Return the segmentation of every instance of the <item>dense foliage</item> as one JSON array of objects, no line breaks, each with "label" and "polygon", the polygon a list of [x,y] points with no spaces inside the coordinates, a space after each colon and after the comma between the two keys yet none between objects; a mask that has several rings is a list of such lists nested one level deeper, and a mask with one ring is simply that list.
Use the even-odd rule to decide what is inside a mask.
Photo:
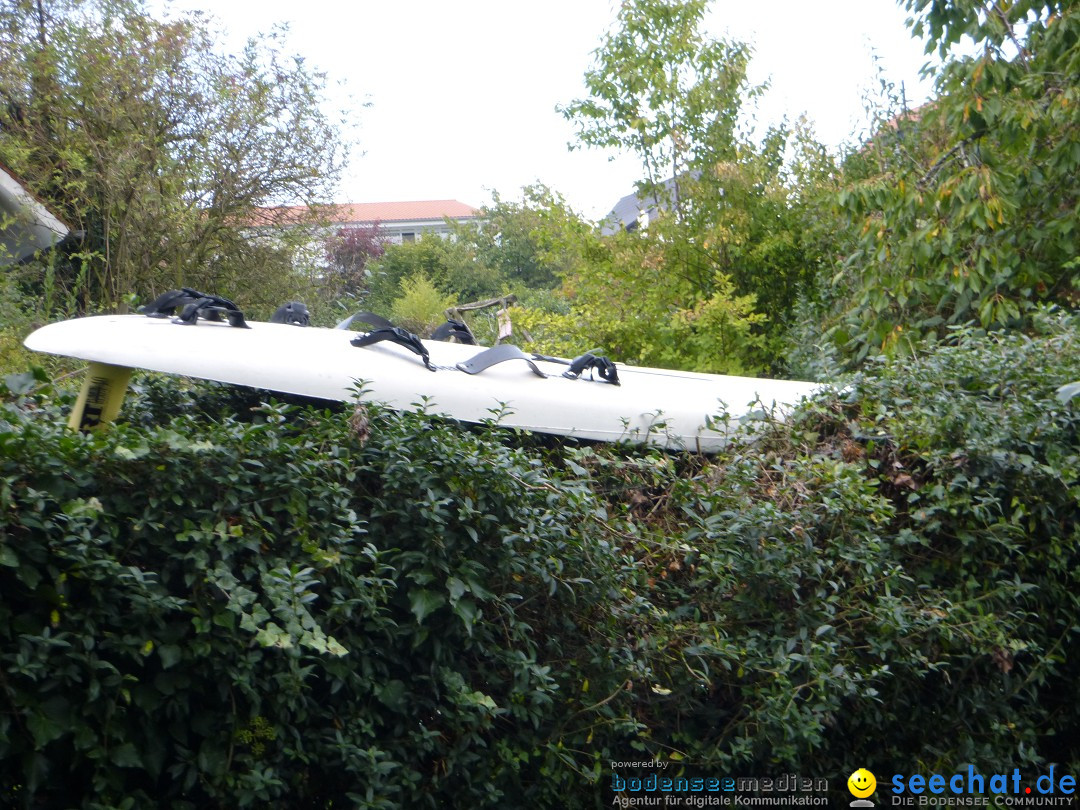
[{"label": "dense foliage", "polygon": [[[748,44],[709,37],[704,31],[706,1],[635,0],[620,5],[615,25],[604,37],[584,78],[589,97],[573,101],[561,110],[577,128],[581,146],[622,148],[641,160],[643,176],[635,191],[648,220],[604,240],[595,235],[577,241],[576,260],[561,273],[570,310],[529,315],[528,326],[545,352],[565,352],[601,344],[616,359],[649,365],[731,373],[757,373],[782,366],[781,344],[800,289],[811,286],[824,261],[811,224],[805,189],[811,188],[811,174],[819,173],[819,160],[805,161],[816,151],[808,128],[775,127],[758,136],[744,126],[746,114],[763,89],[747,82]],[[790,149],[798,154],[794,163],[786,160]]]},{"label": "dense foliage", "polygon": [[[561,661],[588,658],[592,623],[604,626],[616,563],[560,517],[559,508],[585,513],[598,508],[583,485],[558,489],[530,455],[454,429],[441,430],[424,415],[357,414],[353,420],[310,411],[285,420],[283,409],[267,409],[255,424],[177,418],[147,430],[123,427],[103,436],[75,436],[61,428],[54,408],[35,410],[8,404],[3,414],[0,646],[0,793],[6,806],[67,806],[77,800],[104,806],[253,807],[287,796],[289,806],[405,807],[482,806],[501,794],[551,796],[558,787],[541,774],[559,763],[556,727],[580,686]],[[188,410],[181,394],[154,386],[132,412]]]},{"label": "dense foliage", "polygon": [[828,777],[837,788],[855,761],[880,772],[957,766],[1080,769],[1080,716],[1075,702],[1080,451],[1080,411],[1056,390],[1080,378],[1080,328],[1075,319],[1044,316],[1034,337],[964,334],[917,360],[877,364],[843,393],[823,398],[794,420],[712,459],[549,444],[489,429],[471,431],[418,414],[336,413],[252,405],[227,389],[187,390],[149,379],[114,431],[89,437],[64,430],[57,403],[31,390],[33,379],[12,377],[0,424],[0,797],[21,807],[238,806],[380,807],[607,806],[610,761],[659,756],[686,772],[772,774],[790,769]]},{"label": "dense foliage", "polygon": [[[1075,2],[994,2],[908,0],[916,35],[948,59],[937,74],[937,98],[915,111],[901,111],[849,165],[849,182],[840,200],[858,225],[858,241],[835,280],[848,288],[833,335],[856,360],[879,351],[905,351],[924,336],[940,336],[953,324],[976,323],[987,328],[1025,328],[1041,302],[1073,307],[1080,303],[1078,214],[1080,210],[1080,82],[1080,10]],[[968,55],[952,57],[952,50],[961,39],[969,42]]]},{"label": "dense foliage", "polygon": [[581,250],[593,230],[560,194],[541,184],[523,187],[521,201],[506,199],[494,191],[492,204],[481,208],[478,225],[469,224],[456,229],[455,238],[472,246],[478,262],[496,270],[518,295],[529,289],[542,290],[557,286],[566,275],[579,267],[582,261]]},{"label": "dense foliage", "polygon": [[[552,291],[567,274],[582,269],[582,254],[596,238],[591,225],[569,207],[561,196],[540,184],[523,188],[521,201],[505,199],[496,193],[493,203],[480,209],[477,222],[456,225],[449,237],[429,233],[414,241],[392,244],[379,242],[362,229],[345,231],[353,246],[346,245],[340,235],[331,239],[328,246],[333,258],[331,278],[342,278],[340,260],[355,252],[352,264],[361,270],[347,295],[372,311],[407,319],[414,331],[424,334],[445,321],[444,311],[450,306],[512,295],[541,311],[564,309],[562,296]],[[495,334],[494,324],[484,321],[491,313],[474,316],[466,315],[478,335]]]},{"label": "dense foliage", "polygon": [[1076,3],[908,0],[912,30],[942,62],[932,66],[937,98],[916,110],[907,108],[902,95],[867,113],[874,120],[870,141],[856,145],[841,159],[821,149],[806,126],[776,126],[757,138],[739,126],[760,89],[746,83],[747,50],[741,43],[712,39],[703,32],[705,1],[637,0],[622,4],[584,79],[590,95],[562,109],[578,127],[581,145],[623,148],[641,158],[640,208],[653,209],[647,226],[594,244],[564,276],[569,313],[537,314],[530,326],[545,350],[565,350],[566,344],[601,345],[628,362],[727,372],[826,374],[841,360],[854,367],[873,354],[908,351],[926,337],[943,338],[953,325],[977,324],[985,328],[1026,328],[1041,302],[1072,308],[1079,302],[1077,229],[1080,147],[1076,110],[1080,52]]},{"label": "dense foliage", "polygon": [[340,229],[328,238],[325,245],[325,276],[323,283],[332,298],[355,298],[369,290],[371,274],[368,264],[378,259],[385,253],[387,241],[379,222],[368,225],[352,226]]},{"label": "dense foliage", "polygon": [[[398,299],[407,294],[411,279],[423,278],[454,303],[464,303],[505,293],[508,283],[498,269],[478,260],[474,247],[464,241],[443,238],[436,234],[429,234],[411,242],[388,245],[383,255],[369,264],[369,288],[363,300],[372,311],[389,313]],[[432,311],[432,327],[442,322],[442,310]]]}]

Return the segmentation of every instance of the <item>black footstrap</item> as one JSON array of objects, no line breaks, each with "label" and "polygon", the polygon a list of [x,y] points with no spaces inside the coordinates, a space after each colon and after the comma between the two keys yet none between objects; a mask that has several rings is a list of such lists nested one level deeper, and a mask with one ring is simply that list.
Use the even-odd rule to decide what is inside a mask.
[{"label": "black footstrap", "polygon": [[177,308],[182,309],[195,301],[209,297],[190,288],[182,288],[165,292],[149,304],[139,307],[138,311],[150,317],[162,318],[174,316]]},{"label": "black footstrap", "polygon": [[224,315],[230,325],[239,328],[249,328],[242,313],[235,303],[228,299],[216,295],[203,293],[190,288],[183,287],[163,294],[149,304],[138,310],[149,317],[163,318],[173,316],[175,322],[187,325],[195,325],[200,318],[212,321],[220,321]]},{"label": "black footstrap", "polygon": [[525,361],[536,375],[542,378],[547,376],[539,368],[532,359],[517,347],[511,344],[502,344],[483,351],[468,360],[457,364],[457,369],[471,375],[480,373],[494,365],[509,360],[519,359]]},{"label": "black footstrap", "polygon": [[475,339],[468,327],[463,321],[452,319],[448,319],[446,322],[435,329],[431,336],[431,340],[446,341],[453,339],[460,343],[467,345],[476,345]]},{"label": "black footstrap", "polygon": [[597,372],[603,381],[615,385],[620,385],[617,368],[614,362],[595,353],[601,350],[597,349],[585,353],[571,360],[539,354],[533,354],[534,359],[570,366],[562,376],[572,379],[578,379],[582,373],[587,370]]},{"label": "black footstrap", "polygon": [[379,329],[396,328],[392,322],[374,313],[366,311],[362,311],[353,314],[335,325],[334,329],[348,330],[354,321],[360,322]]},{"label": "black footstrap", "polygon": [[296,301],[289,301],[278,308],[271,317],[269,322],[274,323],[292,325],[306,327],[310,325],[310,315],[308,310],[302,302]]},{"label": "black footstrap", "polygon": [[350,341],[351,345],[358,347],[366,347],[382,341],[390,341],[406,348],[421,357],[425,366],[431,371],[436,371],[435,367],[431,365],[429,353],[418,336],[399,327],[390,326],[373,330]]},{"label": "black footstrap", "polygon": [[597,372],[603,381],[618,386],[620,383],[615,363],[606,357],[597,356],[591,353],[585,353],[569,362],[570,369],[562,375],[571,379],[576,379],[587,370]]},{"label": "black footstrap", "polygon": [[187,305],[179,315],[174,318],[174,322],[186,325],[195,325],[199,318],[210,321],[220,321],[223,315],[230,325],[239,328],[250,328],[246,323],[243,314],[239,309],[220,306],[215,298],[205,298]]}]

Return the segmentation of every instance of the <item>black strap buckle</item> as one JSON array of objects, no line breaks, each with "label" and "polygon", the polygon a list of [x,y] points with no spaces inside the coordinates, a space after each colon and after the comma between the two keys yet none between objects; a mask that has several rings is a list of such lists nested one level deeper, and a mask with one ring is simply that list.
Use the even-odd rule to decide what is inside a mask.
[{"label": "black strap buckle", "polygon": [[595,353],[601,350],[597,349],[585,353],[571,360],[539,354],[533,354],[534,359],[570,366],[569,369],[561,375],[570,379],[578,379],[583,372],[587,370],[591,372],[595,370],[605,382],[615,385],[620,385],[617,368],[614,362]]}]

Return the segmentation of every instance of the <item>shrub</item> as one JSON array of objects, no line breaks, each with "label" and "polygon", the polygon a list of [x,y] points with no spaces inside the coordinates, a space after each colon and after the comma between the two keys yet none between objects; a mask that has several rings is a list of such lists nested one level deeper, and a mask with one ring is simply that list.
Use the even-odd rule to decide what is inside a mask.
[{"label": "shrub", "polygon": [[418,273],[401,281],[401,295],[393,301],[391,311],[395,322],[410,331],[426,335],[436,326],[445,321],[445,310],[455,304],[455,297],[443,294],[423,273]]},{"label": "shrub", "polygon": [[522,453],[417,415],[389,416],[372,411],[369,439],[359,416],[348,423],[311,410],[287,424],[285,406],[267,409],[258,423],[197,421],[188,415],[148,430],[120,426],[104,435],[71,435],[51,409],[29,410],[6,405],[0,425],[0,504],[6,518],[0,546],[0,702],[0,790],[6,802],[26,806],[261,806],[287,798],[289,806],[409,807],[498,804],[499,795],[553,796],[567,776],[541,780],[539,768],[556,749],[551,729],[576,694],[555,662],[578,655],[611,588],[576,528],[561,521],[557,509],[591,510],[590,495],[582,488],[560,490]]},{"label": "shrub", "polygon": [[[1004,763],[1033,768],[1056,762],[1080,770],[1080,714],[1072,697],[1080,670],[1076,654],[1080,497],[1080,413],[1054,396],[1059,386],[1080,379],[1077,318],[1044,317],[1035,336],[958,331],[951,345],[879,365],[859,378],[850,392],[804,409],[795,421],[669,492],[667,508],[682,511],[674,542],[652,551],[651,602],[672,617],[642,636],[660,654],[653,674],[666,696],[644,700],[642,722],[655,732],[650,752],[674,744],[687,759],[718,771],[794,768],[804,773],[846,774],[859,762],[874,771],[926,772],[971,763],[989,773]],[[681,720],[676,728],[665,719],[676,712]],[[950,729],[945,738],[930,729]]]}]

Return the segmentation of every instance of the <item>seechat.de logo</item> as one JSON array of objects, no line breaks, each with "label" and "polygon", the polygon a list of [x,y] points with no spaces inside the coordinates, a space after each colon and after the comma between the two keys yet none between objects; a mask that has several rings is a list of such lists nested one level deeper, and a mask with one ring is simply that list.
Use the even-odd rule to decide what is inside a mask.
[{"label": "seechat.de logo", "polygon": [[875,791],[877,784],[874,774],[865,768],[860,768],[849,776],[847,783],[849,791],[856,799],[850,803],[850,807],[874,807],[874,803],[866,799]]}]

